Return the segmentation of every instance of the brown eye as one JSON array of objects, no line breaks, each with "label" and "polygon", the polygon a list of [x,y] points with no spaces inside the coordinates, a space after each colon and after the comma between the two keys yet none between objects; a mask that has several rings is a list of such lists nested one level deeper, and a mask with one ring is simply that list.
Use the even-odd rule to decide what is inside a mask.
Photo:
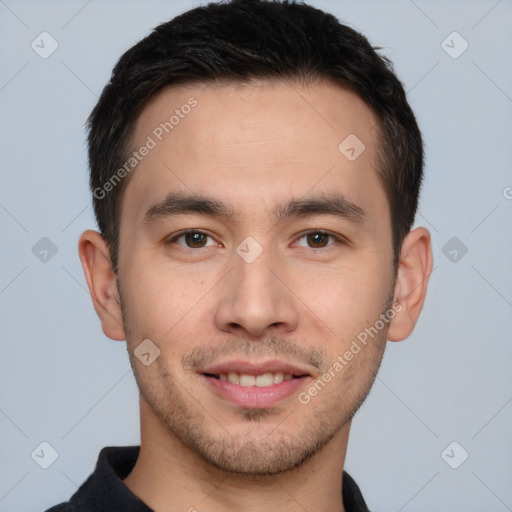
[{"label": "brown eye", "polygon": [[308,244],[314,248],[322,248],[326,246],[328,242],[329,237],[330,236],[325,233],[319,232],[314,232],[316,233],[311,233],[307,235],[307,238]]},{"label": "brown eye", "polygon": [[206,242],[207,236],[201,233],[195,232],[193,233],[187,233],[183,236],[185,236],[185,241],[187,245],[188,246],[192,248],[199,248],[204,247],[204,243]]},{"label": "brown eye", "polygon": [[342,240],[336,236],[323,231],[317,231],[311,231],[302,235],[298,240],[305,240],[307,244],[299,243],[298,245],[315,249],[321,249],[326,248],[333,244],[328,242],[330,239],[340,241]]},{"label": "brown eye", "polygon": [[[186,231],[188,232],[183,232],[170,240],[171,243],[175,243],[182,247],[196,249],[207,247],[207,243],[210,236],[206,234],[199,231]],[[184,240],[181,243],[180,240]]]}]

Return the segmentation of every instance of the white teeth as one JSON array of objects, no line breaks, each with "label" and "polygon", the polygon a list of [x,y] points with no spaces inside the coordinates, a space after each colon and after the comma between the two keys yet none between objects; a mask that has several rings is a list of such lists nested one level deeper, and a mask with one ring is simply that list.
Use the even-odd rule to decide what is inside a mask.
[{"label": "white teeth", "polygon": [[278,372],[274,374],[273,379],[273,383],[276,384],[281,383],[284,379],[284,375],[282,372]]},{"label": "white teeth", "polygon": [[255,383],[257,387],[265,387],[270,386],[274,383],[273,380],[273,374],[269,373],[265,373],[267,374],[260,375],[255,379]]},{"label": "white teeth", "polygon": [[256,382],[256,378],[254,376],[242,374],[241,373],[239,381],[239,384],[244,387],[250,387],[254,386]]},{"label": "white teeth", "polygon": [[290,380],[293,378],[292,374],[284,374],[283,372],[267,373],[256,376],[245,374],[239,374],[235,372],[230,372],[227,374],[219,374],[218,376],[221,381],[229,381],[230,383],[237,384],[244,387],[266,387],[281,383],[284,380]]},{"label": "white teeth", "polygon": [[239,384],[239,376],[238,374],[234,372],[230,372],[227,376],[227,380],[232,383],[237,384]]}]

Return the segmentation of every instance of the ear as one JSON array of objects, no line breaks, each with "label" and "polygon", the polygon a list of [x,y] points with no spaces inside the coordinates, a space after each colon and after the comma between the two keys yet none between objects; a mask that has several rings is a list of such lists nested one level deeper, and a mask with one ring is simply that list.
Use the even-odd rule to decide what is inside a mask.
[{"label": "ear", "polygon": [[433,262],[430,233],[427,229],[420,227],[409,232],[403,242],[399,260],[397,278],[395,286],[395,292],[394,303],[400,305],[395,316],[391,321],[387,336],[388,341],[400,341],[406,338],[412,333],[424,304],[429,277],[432,271]]},{"label": "ear", "polygon": [[100,319],[104,334],[111,339],[120,341],[126,339],[123,325],[119,293],[116,284],[116,275],[112,269],[110,254],[106,243],[101,234],[92,230],[88,230],[81,234],[78,247],[80,258],[95,310]]}]

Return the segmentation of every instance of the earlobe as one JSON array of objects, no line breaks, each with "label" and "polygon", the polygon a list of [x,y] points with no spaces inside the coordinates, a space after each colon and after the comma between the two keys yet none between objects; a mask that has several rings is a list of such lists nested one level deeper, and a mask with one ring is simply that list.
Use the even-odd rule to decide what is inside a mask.
[{"label": "earlobe", "polygon": [[409,232],[403,242],[399,262],[395,291],[395,304],[400,304],[401,308],[392,321],[386,338],[391,341],[400,341],[406,338],[412,333],[424,304],[429,277],[432,271],[433,260],[430,234],[427,229],[420,227]]},{"label": "earlobe", "polygon": [[125,340],[125,335],[123,327],[120,299],[116,283],[116,275],[112,269],[110,254],[106,243],[100,233],[92,230],[87,230],[80,236],[78,248],[80,258],[95,310],[100,319],[105,336],[115,340]]}]

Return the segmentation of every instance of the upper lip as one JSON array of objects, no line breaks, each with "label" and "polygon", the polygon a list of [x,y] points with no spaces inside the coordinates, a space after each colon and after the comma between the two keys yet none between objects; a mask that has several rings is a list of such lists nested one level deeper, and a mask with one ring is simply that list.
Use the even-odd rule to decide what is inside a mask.
[{"label": "upper lip", "polygon": [[228,360],[221,363],[203,368],[199,373],[216,375],[223,374],[227,374],[231,372],[256,376],[268,373],[275,373],[280,372],[297,376],[307,376],[311,373],[300,367],[285,361],[275,360],[269,360],[257,363],[257,362],[238,360]]}]

